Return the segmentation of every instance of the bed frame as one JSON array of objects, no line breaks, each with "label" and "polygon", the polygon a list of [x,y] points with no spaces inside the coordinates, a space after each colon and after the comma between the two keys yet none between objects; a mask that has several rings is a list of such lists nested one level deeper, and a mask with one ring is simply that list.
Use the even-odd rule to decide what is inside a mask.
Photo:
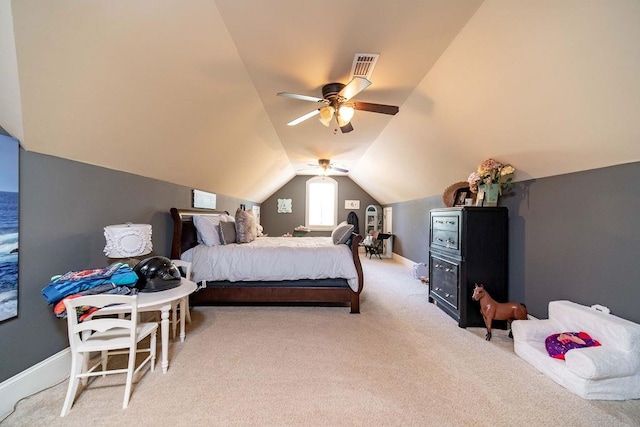
[{"label": "bed frame", "polygon": [[[363,274],[358,252],[358,245],[362,239],[362,235],[354,234],[352,238],[351,247],[353,260],[358,276],[358,291],[354,292],[349,286],[346,279],[331,279],[261,282],[207,282],[207,287],[199,290],[190,296],[190,304],[195,305],[210,305],[226,303],[281,303],[348,304],[351,308],[351,313],[359,313],[359,297],[363,287]],[[171,259],[180,259],[180,255],[185,251],[197,245],[197,234],[193,221],[193,215],[217,215],[226,212],[203,209],[183,209],[171,208],[170,212],[173,220],[173,234],[171,254]]]}]

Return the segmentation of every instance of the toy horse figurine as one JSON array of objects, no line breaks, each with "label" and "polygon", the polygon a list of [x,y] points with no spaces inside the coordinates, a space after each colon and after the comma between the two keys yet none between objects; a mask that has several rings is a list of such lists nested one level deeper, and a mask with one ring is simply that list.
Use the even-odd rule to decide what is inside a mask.
[{"label": "toy horse figurine", "polygon": [[[492,336],[491,329],[493,320],[507,320],[509,323],[509,328],[511,320],[527,320],[527,308],[522,304],[514,302],[500,303],[496,302],[487,292],[482,284],[475,284],[472,299],[480,302],[480,310],[484,320],[487,329],[486,340],[490,341]],[[512,333],[510,330],[509,337],[512,338]]]}]

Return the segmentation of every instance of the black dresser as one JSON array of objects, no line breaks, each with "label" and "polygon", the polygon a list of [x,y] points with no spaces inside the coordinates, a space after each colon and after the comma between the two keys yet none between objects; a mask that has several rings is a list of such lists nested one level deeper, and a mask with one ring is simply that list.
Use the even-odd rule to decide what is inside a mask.
[{"label": "black dresser", "polygon": [[[488,292],[497,302],[506,302],[508,285],[508,210],[504,207],[454,207],[430,210],[429,274],[430,284],[429,302],[434,303],[457,321],[460,327],[483,327],[484,323],[478,303],[471,298],[475,282],[483,285]],[[493,328],[506,328],[506,322],[495,322]]]}]

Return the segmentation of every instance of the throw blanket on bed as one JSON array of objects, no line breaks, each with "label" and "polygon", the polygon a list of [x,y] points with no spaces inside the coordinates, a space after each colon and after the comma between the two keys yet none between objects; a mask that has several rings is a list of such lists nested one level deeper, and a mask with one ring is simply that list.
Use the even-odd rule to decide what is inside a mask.
[{"label": "throw blanket on bed", "polygon": [[345,244],[334,245],[331,237],[260,237],[249,243],[209,246],[199,245],[183,253],[181,259],[192,262],[193,281],[268,281],[337,278],[346,278],[352,290],[358,291],[358,278],[352,255],[351,249]]}]

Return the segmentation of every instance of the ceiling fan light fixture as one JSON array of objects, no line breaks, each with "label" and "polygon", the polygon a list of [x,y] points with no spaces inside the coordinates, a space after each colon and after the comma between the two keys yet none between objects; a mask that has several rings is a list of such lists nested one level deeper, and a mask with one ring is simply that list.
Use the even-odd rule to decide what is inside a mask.
[{"label": "ceiling fan light fixture", "polygon": [[332,117],[333,119],[335,109],[331,106],[326,106],[321,108],[320,109],[320,115],[319,120],[323,125],[328,127],[330,124]]},{"label": "ceiling fan light fixture", "polygon": [[350,122],[353,117],[355,111],[353,107],[345,105],[341,105],[338,110],[337,119],[338,123],[341,127],[346,125]]},{"label": "ceiling fan light fixture", "polygon": [[322,176],[327,176],[328,174],[328,170],[330,167],[330,160],[326,159],[318,159],[318,164],[321,170],[320,169],[319,175]]}]

